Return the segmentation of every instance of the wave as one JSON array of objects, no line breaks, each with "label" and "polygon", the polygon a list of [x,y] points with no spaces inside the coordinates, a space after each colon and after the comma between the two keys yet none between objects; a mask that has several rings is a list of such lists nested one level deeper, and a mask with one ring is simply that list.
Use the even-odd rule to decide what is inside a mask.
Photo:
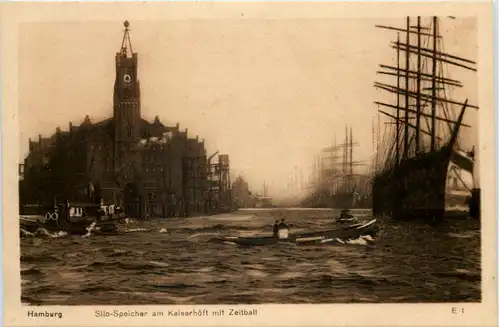
[{"label": "wave", "polygon": [[22,228],[20,228],[20,236],[23,237],[43,237],[58,238],[63,237],[68,235],[68,233],[64,231],[59,231],[52,233],[47,230],[48,229],[42,228],[38,228],[35,232],[31,232],[26,230]]},{"label": "wave", "polygon": [[145,232],[149,231],[149,229],[143,228],[134,228],[130,229],[127,229],[123,231],[127,233],[136,232]]},{"label": "wave", "polygon": [[22,255],[21,253],[20,260],[21,262],[30,263],[46,263],[62,261],[61,259],[54,255],[49,254],[39,255]]},{"label": "wave", "polygon": [[107,256],[112,257],[117,257],[126,256],[135,255],[136,253],[130,250],[117,249],[113,249],[113,252]]},{"label": "wave", "polygon": [[115,266],[120,262],[115,261],[107,262],[100,261],[96,261],[87,265],[86,268],[103,267]]},{"label": "wave", "polygon": [[438,272],[434,274],[441,277],[449,277],[470,281],[481,281],[481,274],[479,273],[474,273],[466,269],[454,269],[453,271],[445,272]]},{"label": "wave", "polygon": [[163,267],[167,267],[171,265],[168,263],[156,261],[149,261],[148,263],[154,266]]},{"label": "wave", "polygon": [[[217,224],[213,226],[193,227],[185,227],[174,229],[173,230],[177,232],[184,233],[192,234],[195,233],[201,233],[220,232],[226,230],[232,229],[236,226],[230,226],[221,224]],[[244,228],[248,228],[250,227],[246,227]]]},{"label": "wave", "polygon": [[475,236],[475,235],[469,232],[459,233],[455,233],[451,232],[447,234],[447,235],[454,238],[471,238]]},{"label": "wave", "polygon": [[170,264],[154,261],[149,261],[147,262],[120,262],[116,264],[117,267],[126,270],[137,270],[142,272],[148,269],[167,267]]},{"label": "wave", "polygon": [[91,286],[85,287],[80,290],[80,292],[87,293],[95,293],[106,292],[110,292],[115,290],[115,288],[99,285],[95,285],[97,286]]},{"label": "wave", "polygon": [[34,237],[35,235],[35,233],[33,233],[23,229],[24,228],[20,228],[20,237]]},{"label": "wave", "polygon": [[193,284],[177,283],[173,283],[175,284],[166,284],[158,285],[160,284],[155,285],[151,285],[152,288],[159,289],[179,289],[196,288],[200,288],[200,286]]},{"label": "wave", "polygon": [[155,261],[148,261],[144,262],[138,261],[127,262],[119,261],[110,261],[106,262],[100,261],[96,261],[84,267],[86,268],[109,268],[111,267],[124,270],[136,270],[142,272],[148,269],[161,268],[170,266],[170,264],[165,262]]},{"label": "wave", "polygon": [[258,278],[267,277],[268,275],[269,274],[261,270],[255,269],[251,269],[246,271],[246,274],[252,277]]},{"label": "wave", "polygon": [[32,267],[27,269],[21,270],[21,275],[24,276],[40,276],[44,274],[40,271],[41,270],[34,268],[36,267]]}]

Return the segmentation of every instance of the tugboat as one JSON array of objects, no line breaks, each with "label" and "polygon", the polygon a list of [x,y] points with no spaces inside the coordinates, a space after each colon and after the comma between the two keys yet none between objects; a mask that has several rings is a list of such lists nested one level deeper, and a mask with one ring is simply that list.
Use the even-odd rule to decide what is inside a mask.
[{"label": "tugboat", "polygon": [[122,210],[113,205],[109,205],[90,203],[71,203],[67,201],[56,203],[50,208],[44,208],[41,206],[30,206],[31,211],[27,208],[21,208],[20,223],[20,228],[31,233],[35,233],[38,229],[42,228],[50,232],[56,232],[63,231],[69,234],[84,235],[89,232],[89,227],[93,225],[92,231],[98,234],[104,234],[115,233],[118,227],[114,221],[125,217]]}]

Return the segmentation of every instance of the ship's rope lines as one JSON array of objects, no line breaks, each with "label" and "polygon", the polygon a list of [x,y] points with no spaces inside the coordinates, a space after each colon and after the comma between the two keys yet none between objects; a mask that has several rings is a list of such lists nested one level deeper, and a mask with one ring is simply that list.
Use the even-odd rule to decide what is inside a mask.
[{"label": "ship's rope lines", "polygon": [[[380,167],[383,172],[393,167],[395,161],[393,157],[393,152],[395,145],[399,140],[395,140],[397,135],[395,130],[396,128],[393,129],[389,127],[387,122],[383,122],[384,126],[384,131],[382,135],[382,139],[380,143],[377,147],[377,154],[375,158],[376,167]],[[408,84],[411,84],[412,79],[410,79]],[[411,60],[409,60],[409,64],[411,65]],[[396,96],[398,97],[401,95],[397,94]],[[388,123],[392,123],[391,119]],[[400,128],[403,124],[399,124]],[[397,127],[399,125],[393,124]],[[411,69],[408,66],[407,69]],[[382,147],[382,153],[380,150]],[[378,130],[380,127],[378,125]],[[400,77],[404,77],[404,75]],[[407,112],[404,113],[407,114]]]},{"label": "ship's rope lines", "polygon": [[[404,154],[404,140],[402,137],[399,141],[399,143],[400,153],[396,163],[397,164],[401,161],[403,160]],[[400,129],[400,135],[401,135],[403,131],[402,131],[404,127],[401,124]]]},{"label": "ship's rope lines", "polygon": [[[391,167],[392,168],[397,165],[403,160],[405,156],[404,149],[404,137],[402,137],[404,132],[404,126],[402,125],[399,126],[400,132],[399,130],[400,138],[398,141],[399,149],[399,155],[395,154],[394,157]],[[397,143],[394,143],[394,148],[396,144]],[[396,138],[396,135],[393,137]],[[397,131],[393,132],[396,133],[396,132]]]},{"label": "ship's rope lines", "polygon": [[386,152],[385,157],[386,155],[386,161],[385,159],[386,164],[385,165],[387,170],[387,167],[391,167],[393,164],[393,155],[396,142],[392,142],[389,147],[386,148]]},{"label": "ship's rope lines", "polygon": [[381,170],[385,170],[386,159],[385,155],[387,148],[388,143],[387,140],[388,139],[387,126],[383,121],[384,126],[382,136],[377,151],[377,155],[376,159],[377,163],[377,167],[381,167]]},{"label": "ship's rope lines", "polygon": [[[401,137],[402,132],[403,128],[403,125],[399,125],[399,134],[400,136],[398,140],[397,135],[398,137],[396,128],[394,128],[393,137],[394,140],[393,145],[393,153],[391,165],[392,166],[396,165],[400,160],[401,158],[401,151],[403,148],[403,140]],[[398,145],[400,150],[398,155],[396,149],[396,144]]]},{"label": "ship's rope lines", "polygon": [[[438,79],[437,84],[436,96],[441,97],[441,96],[446,99],[446,85]],[[443,63],[439,59],[440,54],[436,54],[436,65],[438,66],[437,77],[444,77],[443,67]],[[436,101],[436,117],[438,114],[438,110],[440,106],[444,112],[445,119],[447,117],[446,102],[440,102]],[[436,121],[437,126],[436,131],[436,136],[440,136],[443,126],[442,122]],[[439,38],[436,42],[436,51],[439,52],[445,51],[442,48],[442,42]],[[438,138],[435,142],[439,145],[440,142]],[[438,29],[436,34],[440,35]],[[436,28],[439,29],[439,26]]]},{"label": "ship's rope lines", "polygon": [[[443,101],[440,104],[443,109],[444,118],[452,120],[457,117],[451,117],[450,112],[454,112],[451,109],[449,104]],[[439,77],[449,76],[449,69],[448,65],[444,63],[440,63],[439,68]],[[448,99],[451,95],[450,89],[444,83],[441,88],[437,89],[442,92],[444,99]],[[446,133],[445,130],[447,125],[450,134],[453,130],[452,123],[446,122],[448,123],[440,124],[443,132],[443,137]],[[443,52],[445,51],[444,43],[438,40],[438,51]]]},{"label": "ship's rope lines", "polygon": [[459,180],[460,180],[464,187],[471,193],[472,193],[472,191],[463,180],[457,170],[458,170],[457,167],[453,166],[451,169]]},{"label": "ship's rope lines", "polygon": [[386,169],[392,165],[391,158],[391,152],[394,147],[394,144],[395,134],[392,130],[387,124],[384,128],[385,130],[384,134],[387,135],[387,139],[384,143],[383,163],[384,169]]},{"label": "ship's rope lines", "polygon": [[380,122],[379,120],[377,128],[378,128],[378,135],[381,136],[377,146],[377,157],[376,155],[377,166],[381,166],[385,159],[384,156],[383,149],[385,149],[385,146],[387,142],[387,133],[385,126],[384,128],[382,133],[380,133],[380,124],[382,123],[384,127],[385,125],[385,118]]},{"label": "ship's rope lines", "polygon": [[[432,101],[429,101],[427,97],[423,99],[421,99],[421,112],[429,115],[433,114],[427,108],[432,108]],[[432,60],[425,56],[422,61],[421,71],[431,74],[428,67],[428,62]],[[424,48],[428,48],[432,40],[432,36],[424,36],[422,44]],[[431,133],[431,127],[429,122],[431,118],[430,117],[422,116],[423,119],[426,125],[428,133]],[[425,80],[423,82],[424,88],[423,93],[427,93],[425,91],[426,85],[428,89],[432,85],[431,81]],[[424,151],[428,150],[429,144],[422,142],[421,146]],[[432,28],[432,17],[431,20],[426,27],[430,32]],[[430,140],[431,136],[426,134],[422,134]]]},{"label": "ship's rope lines", "polygon": [[[397,139],[397,135],[395,129],[394,129],[391,134],[393,140],[394,140],[390,145],[390,146],[386,148],[386,158],[384,168],[384,170],[388,170],[392,169],[399,163],[400,159],[397,154],[396,149],[396,144],[400,143],[399,144],[400,152],[400,156],[403,143],[404,140],[400,139],[400,140]],[[402,124],[399,126],[400,132],[400,134],[403,128]]]},{"label": "ship's rope lines", "polygon": [[[406,157],[411,157],[411,150],[413,147],[411,135],[416,131],[412,128],[408,128],[408,147],[406,151]],[[416,78],[412,78],[409,82],[409,91],[416,93],[417,91],[417,82]],[[418,65],[418,61],[414,59],[410,61],[408,69],[416,71],[419,69]],[[413,97],[409,97],[409,101],[408,108],[416,110],[417,99]],[[416,114],[413,114],[414,117],[408,119],[408,122],[412,121],[414,126],[416,126]],[[412,54],[410,51],[410,58]],[[410,115],[409,111],[407,115]],[[412,35],[415,36],[417,35]]]},{"label": "ship's rope lines", "polygon": [[[451,114],[454,117],[450,120],[456,120],[458,116],[458,113],[454,110],[449,109],[455,105],[452,104],[444,103],[445,109],[447,114],[449,114],[451,110]],[[446,88],[448,89],[444,89],[444,92],[445,98],[449,98],[453,97],[453,88],[451,87]],[[441,65],[442,69],[441,73],[446,75],[449,76],[450,74],[450,65]],[[452,132],[455,126],[455,124],[449,123],[447,123],[450,132]],[[445,50],[445,46],[443,42],[439,42],[441,51],[444,52]],[[457,145],[459,145],[462,141],[462,139],[459,132],[457,141]]]},{"label": "ship's rope lines", "polygon": [[[449,65],[445,65],[444,68],[446,71],[446,73],[449,77],[450,73],[450,70]],[[457,143],[458,144],[462,143],[462,139],[459,132]],[[454,120],[456,120],[458,116],[458,114],[457,112],[453,110],[452,112],[454,115]],[[448,90],[450,94],[450,98],[453,94],[453,88],[449,88]],[[449,122],[450,127],[450,131],[452,131],[454,126],[450,123]],[[442,46],[444,52],[445,47],[444,43],[442,43]]]},{"label": "ship's rope lines", "polygon": [[[407,157],[409,157],[416,154],[416,138],[416,129],[410,129],[408,136],[408,142]],[[418,66],[418,61],[413,58],[413,60],[410,60],[410,65],[409,69],[415,68],[415,71],[420,71],[425,73],[426,64],[429,60],[427,57],[423,56],[421,58],[421,64],[422,65]],[[414,77],[410,81],[408,89],[414,92],[418,91],[423,94],[425,94],[424,89],[426,81],[421,81],[420,88],[421,89],[417,90],[417,81]],[[420,98],[420,107],[421,113],[427,113],[425,109],[431,103],[429,100]],[[428,135],[424,133],[420,134],[419,147],[425,151],[425,138],[423,137],[428,137]],[[424,49],[427,46],[431,39],[431,37],[421,36],[421,45]],[[431,129],[429,122],[430,117],[421,116],[420,121],[424,120],[425,125],[427,128],[427,132],[430,133]],[[417,102],[416,98],[411,97],[408,105],[416,107]],[[432,27],[432,23],[429,23],[429,27]],[[416,120],[416,117],[409,119]],[[426,27],[424,22],[423,27]],[[419,125],[422,127],[422,124]]]},{"label": "ship's rope lines", "polygon": [[[441,79],[437,79],[436,92],[438,97],[442,92],[445,99],[449,96],[447,94],[448,86]],[[439,60],[437,60],[438,69],[437,76],[442,77],[449,74],[448,65],[446,65]],[[444,116],[448,119],[449,115],[449,107],[447,103],[439,102],[436,105],[436,116],[440,115],[438,112],[441,108],[444,112]],[[422,66],[417,68],[421,71],[426,72],[432,64],[432,58],[425,57],[421,59]],[[421,112],[431,114],[427,108],[432,108],[432,100],[428,99],[421,99]],[[426,49],[431,45],[428,43],[432,42],[432,36],[424,36],[421,46]],[[441,135],[441,132],[444,133],[444,127],[441,121],[436,121],[437,125],[437,136]],[[441,40],[437,40],[437,47],[436,51],[440,52],[444,52],[444,46]],[[429,132],[431,131],[431,127],[429,123],[430,117],[421,117],[424,121]],[[448,125],[450,132],[453,128],[452,123],[446,122],[444,125]],[[429,21],[428,26],[430,31],[433,27],[433,23]],[[422,81],[422,84],[429,86],[430,81]],[[427,94],[421,88],[420,93]],[[438,138],[436,141],[439,146],[440,142]],[[431,65],[427,64],[431,61]],[[429,71],[430,75],[433,72]],[[444,69],[446,69],[446,75],[444,70]]]},{"label": "ship's rope lines", "polygon": [[412,157],[416,155],[416,129],[415,131],[411,131],[409,135],[409,144],[408,153],[408,157]]}]

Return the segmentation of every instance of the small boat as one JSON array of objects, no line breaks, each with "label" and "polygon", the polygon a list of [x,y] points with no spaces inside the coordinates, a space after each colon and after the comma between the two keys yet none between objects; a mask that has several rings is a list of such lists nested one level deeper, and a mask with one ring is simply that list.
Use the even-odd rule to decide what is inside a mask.
[{"label": "small boat", "polygon": [[243,246],[256,246],[271,245],[279,243],[302,245],[321,244],[339,241],[342,243],[346,240],[351,239],[356,239],[363,236],[375,236],[378,231],[377,220],[375,219],[365,223],[359,223],[347,226],[343,226],[339,228],[331,230],[303,233],[291,234],[287,239],[282,239],[272,236],[250,237],[227,237],[214,239],[214,241],[218,242],[235,244]]},{"label": "small boat", "polygon": [[345,209],[347,210],[342,210],[342,211],[340,215],[336,220],[336,222],[341,223],[349,223],[353,224],[354,223],[358,223],[358,220],[351,214],[350,210]]},{"label": "small boat", "polygon": [[88,233],[88,228],[94,223],[94,229],[97,234],[104,234],[115,233],[117,229],[115,221],[124,218],[123,212],[113,205],[108,205],[89,203],[72,203],[67,201],[58,203],[51,207],[36,206],[31,206],[29,210],[24,210],[21,207],[20,223],[20,227],[28,232],[35,233],[38,229],[42,228],[50,232],[64,231],[70,234],[84,235]]}]

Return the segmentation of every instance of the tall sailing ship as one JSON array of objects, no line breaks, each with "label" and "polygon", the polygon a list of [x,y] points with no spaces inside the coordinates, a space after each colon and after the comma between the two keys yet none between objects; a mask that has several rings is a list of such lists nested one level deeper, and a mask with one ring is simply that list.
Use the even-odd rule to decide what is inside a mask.
[{"label": "tall sailing ship", "polygon": [[[466,110],[475,110],[479,107],[469,103],[467,99],[450,99],[451,88],[462,87],[462,83],[445,75],[450,66],[475,72],[475,62],[443,51],[443,37],[439,32],[440,19],[436,17],[426,18],[417,17],[413,18],[407,17],[405,28],[377,25],[377,27],[396,33],[397,40],[391,43],[391,47],[396,51],[396,62],[392,65],[380,65],[381,69],[378,73],[394,80],[394,84],[376,82],[374,87],[393,95],[394,103],[376,102],[379,113],[389,118],[390,140],[383,150],[383,158],[375,173],[372,189],[373,203],[373,214],[378,215],[389,215],[396,218],[425,218],[435,220],[445,217],[445,196],[450,164],[454,164],[464,170],[473,173],[474,159],[474,151],[468,153],[460,149],[459,131],[463,128],[471,127],[463,123]],[[477,190],[471,190],[473,200],[478,201]],[[454,19],[452,16],[444,19]],[[376,155],[382,155],[379,150]]]}]

